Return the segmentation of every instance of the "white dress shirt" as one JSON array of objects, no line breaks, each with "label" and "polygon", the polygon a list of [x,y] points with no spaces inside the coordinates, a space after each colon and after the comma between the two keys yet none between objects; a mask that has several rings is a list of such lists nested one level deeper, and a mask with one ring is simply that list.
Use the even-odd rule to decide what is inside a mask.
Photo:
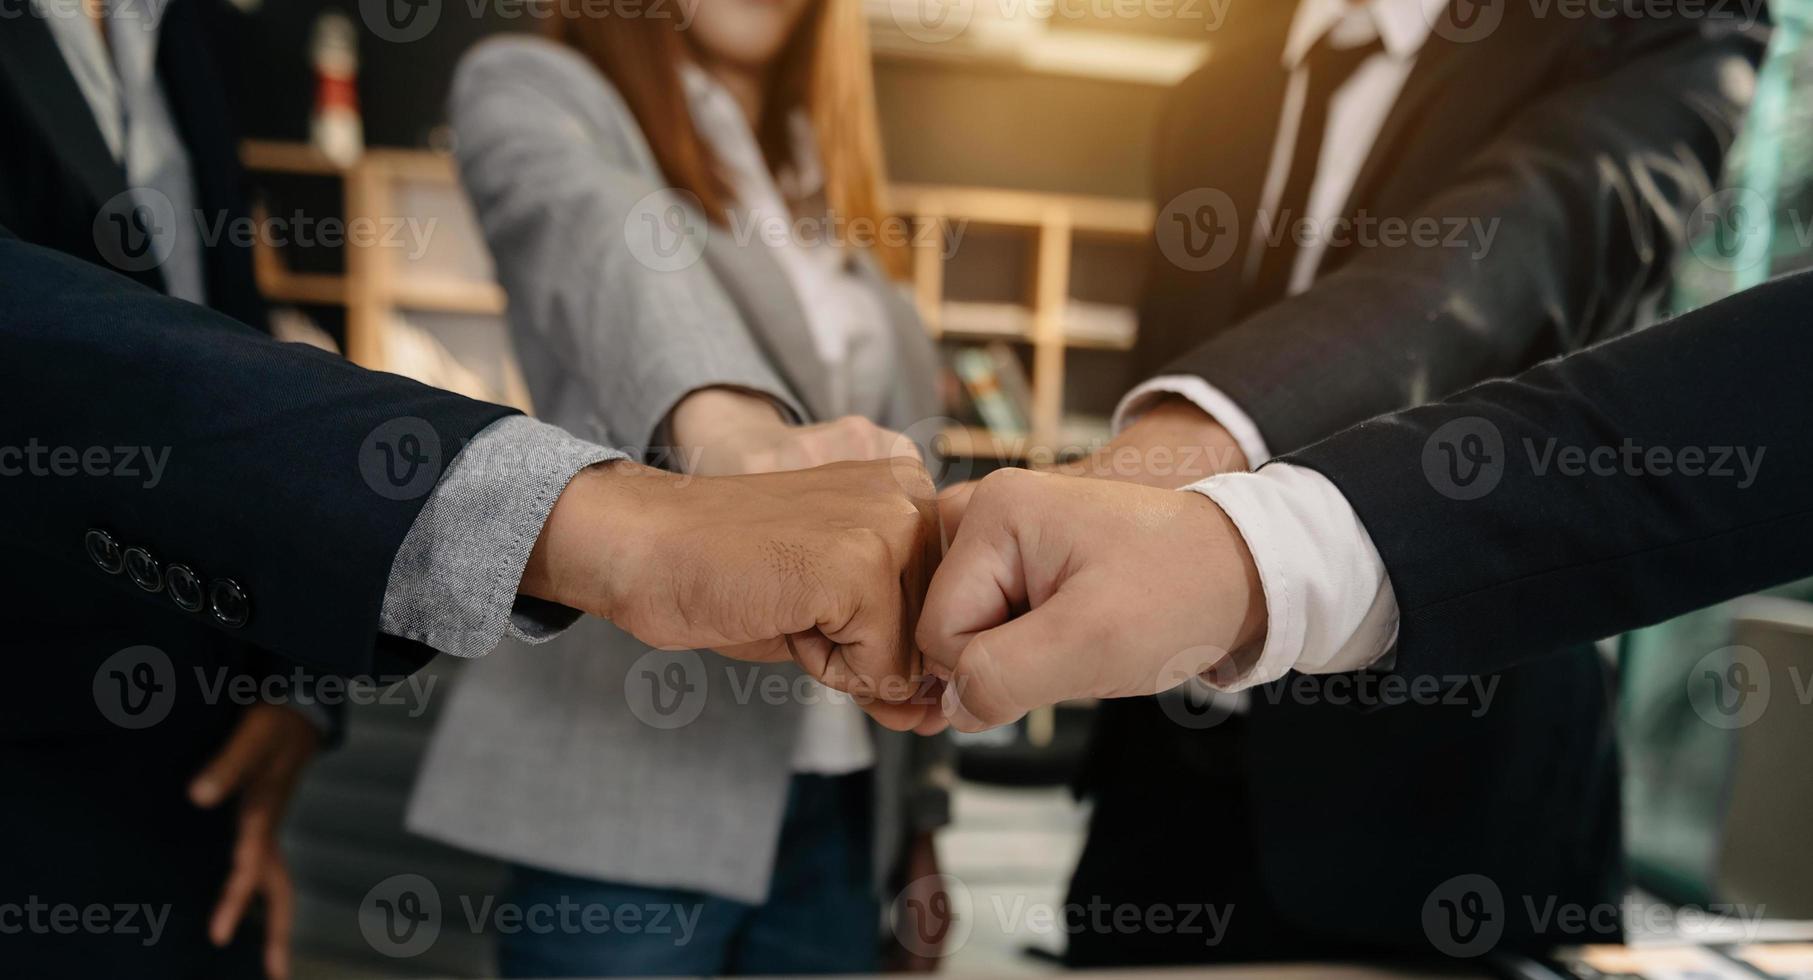
[{"label": "white dress shirt", "polygon": [[[704,139],[710,144],[737,196],[729,216],[731,234],[748,234],[769,246],[797,296],[817,353],[824,364],[833,405],[840,414],[879,415],[890,389],[892,350],[886,311],[870,285],[853,273],[849,255],[820,224],[796,222],[794,202],[822,201],[823,174],[818,168],[816,142],[806,118],[798,113],[790,122],[798,167],[775,180],[744,113],[729,92],[697,66],[687,64],[682,73],[692,115]],[[836,775],[860,771],[876,764],[865,714],[847,695],[802,678],[806,701],[792,756],[794,772]],[[808,214],[810,203],[798,209]]]},{"label": "white dress shirt", "polygon": [[1398,631],[1399,608],[1383,561],[1360,519],[1334,484],[1313,469],[1275,462],[1255,472],[1215,476],[1185,488],[1213,499],[1235,524],[1253,554],[1265,596],[1268,630],[1261,653],[1243,672],[1200,679],[1211,690],[1230,693],[1278,679],[1291,670],[1312,674],[1346,672],[1378,664],[1392,650]]},{"label": "white dress shirt", "polygon": [[[156,220],[149,226],[162,260],[158,266],[169,296],[200,304],[206,304],[201,245],[195,219],[195,193],[189,157],[155,71],[163,4],[108,4],[100,25],[80,14],[79,6],[33,0],[34,13],[45,21],[62,56],[90,108],[105,144],[123,169],[129,193],[157,214],[162,211],[149,203],[159,193],[170,203],[175,217],[174,228]],[[105,44],[100,30],[108,32]]]},{"label": "white dress shirt", "polygon": [[[1274,679],[1295,667],[1310,672],[1339,672],[1373,665],[1396,638],[1396,604],[1377,553],[1338,491],[1318,474],[1295,467],[1274,466],[1248,478],[1263,484],[1207,482],[1191,487],[1220,502],[1247,539],[1265,583],[1271,628],[1265,650],[1245,676],[1214,687],[1234,691]],[[1297,143],[1308,83],[1303,60],[1325,36],[1338,49],[1380,42],[1382,50],[1366,60],[1332,96],[1318,164],[1302,217],[1316,230],[1299,249],[1291,272],[1289,294],[1309,289],[1328,245],[1328,230],[1341,220],[1360,171],[1447,0],[1302,0],[1287,35],[1282,65],[1291,72],[1252,238],[1262,240],[1274,231],[1262,216],[1277,214]],[[1113,431],[1124,429],[1162,396],[1184,396],[1225,428],[1255,470],[1272,456],[1257,426],[1235,401],[1200,377],[1177,375],[1155,377],[1131,390],[1115,408]],[[1245,276],[1254,277],[1263,249],[1250,248]],[[1310,583],[1301,594],[1285,592],[1286,583]],[[1351,627],[1352,636],[1335,637]]]}]

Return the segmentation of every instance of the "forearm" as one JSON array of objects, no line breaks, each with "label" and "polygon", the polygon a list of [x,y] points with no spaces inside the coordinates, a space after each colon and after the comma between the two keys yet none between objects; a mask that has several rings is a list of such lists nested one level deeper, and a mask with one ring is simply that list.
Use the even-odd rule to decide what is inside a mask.
[{"label": "forearm", "polygon": [[[737,309],[700,253],[713,233],[683,195],[664,190],[658,174],[632,150],[638,138],[615,96],[575,53],[513,38],[480,46],[460,63],[450,99],[461,176],[511,302],[511,325],[523,345],[559,362],[567,373],[585,380],[603,428],[627,446],[663,448],[661,425],[688,394],[714,385],[765,393],[797,418],[803,412],[760,350]],[[668,226],[676,215],[685,222],[685,242],[657,238],[680,234]]]},{"label": "forearm", "polygon": [[1804,324],[1813,300],[1813,277],[1780,279],[1654,328],[1536,368],[1518,379],[1486,383],[1447,401],[1368,422],[1285,459],[1322,473],[1339,488],[1378,546],[1400,606],[1399,670],[1484,672],[1572,642],[1589,641],[1813,572],[1813,517],[1805,490],[1813,478],[1803,381],[1813,364]]},{"label": "forearm", "polygon": [[[2,446],[46,448],[43,469],[0,478],[0,506],[21,518],[19,544],[45,561],[44,574],[69,577],[71,589],[93,590],[214,627],[234,639],[334,673],[362,675],[420,662],[425,650],[390,650],[378,625],[388,570],[436,478],[475,434],[513,410],[439,391],[393,375],[369,372],[322,352],[277,343],[200,306],[174,301],[86,263],[14,241],[0,241],[0,317],[8,356],[0,359],[0,380],[15,400],[0,425]],[[108,536],[117,551],[143,547],[158,564],[164,588],[145,588],[113,561],[84,552],[90,529]],[[200,595],[169,591],[179,565],[200,581]],[[214,608],[214,584],[237,584],[243,603]]]},{"label": "forearm", "polygon": [[1161,371],[1198,376],[1225,394],[1254,419],[1272,451],[1287,453],[1366,418],[1444,396],[1486,378],[1513,374],[1548,356],[1566,353],[1630,327],[1663,283],[1694,209],[1710,194],[1745,107],[1762,46],[1758,32],[1667,17],[1639,29],[1620,24],[1620,42],[1579,54],[1568,70],[1585,76],[1558,88],[1508,123],[1502,135],[1456,168],[1453,178],[1404,218],[1412,225],[1464,229],[1464,247],[1409,245],[1362,250],[1303,293],[1267,308]]}]

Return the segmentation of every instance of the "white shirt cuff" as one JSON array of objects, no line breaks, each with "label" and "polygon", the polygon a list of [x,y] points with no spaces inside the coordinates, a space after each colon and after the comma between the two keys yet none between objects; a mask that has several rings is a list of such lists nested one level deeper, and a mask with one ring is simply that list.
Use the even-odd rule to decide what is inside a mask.
[{"label": "white shirt cuff", "polygon": [[1215,690],[1236,691],[1278,680],[1291,670],[1313,674],[1349,672],[1374,666],[1395,646],[1400,611],[1384,563],[1360,519],[1334,484],[1315,470],[1278,462],[1253,473],[1215,476],[1182,489],[1204,494],[1221,507],[1240,532],[1254,558],[1265,594],[1269,630],[1261,654],[1244,670],[1204,679]]},{"label": "white shirt cuff", "polygon": [[1122,398],[1115,410],[1111,425],[1112,432],[1118,434],[1144,414],[1162,397],[1172,395],[1184,397],[1226,429],[1246,456],[1249,469],[1257,469],[1272,457],[1256,424],[1232,399],[1200,377],[1188,375],[1167,375],[1157,377],[1140,384]]}]

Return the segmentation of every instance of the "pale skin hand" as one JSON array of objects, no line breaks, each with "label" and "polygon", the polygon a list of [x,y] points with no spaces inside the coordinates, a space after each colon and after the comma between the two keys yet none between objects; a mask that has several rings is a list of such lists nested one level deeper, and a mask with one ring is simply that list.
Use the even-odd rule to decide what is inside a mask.
[{"label": "pale skin hand", "polygon": [[[1162,399],[1103,447],[1078,460],[1052,465],[1048,471],[1064,475],[1118,481],[1160,489],[1177,489],[1221,473],[1243,472],[1248,469],[1247,456],[1229,432],[1209,415],[1181,396]],[[940,510],[947,534],[955,535],[965,512],[974,481],[945,490],[940,499]]]},{"label": "pale skin hand", "polygon": [[1249,469],[1245,453],[1227,430],[1191,402],[1178,396],[1161,399],[1105,446],[1079,461],[1053,466],[1053,471],[1069,475],[1118,480],[1163,489],[1176,489],[1220,473],[1241,472]]},{"label": "pale skin hand", "polygon": [[962,526],[928,592],[916,635],[930,671],[945,680],[944,711],[958,730],[977,731],[1015,721],[1033,708],[1076,697],[1123,697],[1159,693],[1200,672],[1246,662],[1263,644],[1267,616],[1258,572],[1241,536],[1220,508],[1203,495],[1005,469],[973,485]]},{"label": "pale skin hand", "polygon": [[848,416],[829,422],[810,425],[790,426],[773,400],[734,389],[712,388],[696,391],[684,398],[670,415],[676,455],[689,473],[716,476],[799,470],[843,461],[884,459],[892,457],[919,459],[917,447],[909,440],[860,416]]},{"label": "pale skin hand", "polygon": [[264,970],[274,980],[285,980],[289,975],[294,889],[278,843],[278,833],[290,797],[304,767],[318,749],[319,733],[310,721],[288,706],[256,705],[244,714],[225,744],[190,784],[189,797],[196,806],[209,810],[232,799],[237,805],[237,833],[231,870],[209,924],[209,937],[217,947],[229,944],[254,895],[264,896],[266,924]]},{"label": "pale skin hand", "polygon": [[928,704],[917,696],[922,669],[910,635],[927,579],[937,562],[939,537],[930,478],[917,460],[895,459],[837,464],[789,473],[725,477],[680,476],[621,460],[582,470],[558,499],[528,562],[518,591],[608,619],[654,648],[711,648],[742,660],[794,660],[819,682],[849,693],[883,725],[906,730],[926,721]]}]

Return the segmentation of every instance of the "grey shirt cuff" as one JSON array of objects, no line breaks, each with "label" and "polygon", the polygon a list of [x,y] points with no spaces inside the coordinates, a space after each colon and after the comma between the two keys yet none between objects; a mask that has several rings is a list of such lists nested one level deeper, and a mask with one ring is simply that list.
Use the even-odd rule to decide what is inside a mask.
[{"label": "grey shirt cuff", "polygon": [[524,416],[510,416],[483,428],[456,456],[418,514],[391,567],[379,626],[384,633],[420,642],[440,652],[467,658],[485,655],[507,636],[533,643],[550,639],[575,623],[582,613],[564,606],[516,594],[529,556],[554,503],[578,471],[597,463],[627,458],[622,452],[577,439],[561,429]]}]

